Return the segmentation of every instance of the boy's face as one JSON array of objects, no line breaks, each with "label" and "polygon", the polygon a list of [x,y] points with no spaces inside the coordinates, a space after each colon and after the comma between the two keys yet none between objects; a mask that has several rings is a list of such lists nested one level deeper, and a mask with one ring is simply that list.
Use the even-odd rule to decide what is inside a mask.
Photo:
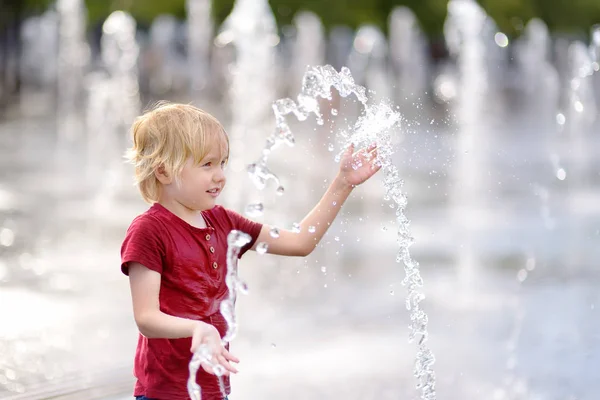
[{"label": "boy's face", "polygon": [[173,199],[187,208],[193,210],[198,211],[211,209],[215,206],[217,198],[225,186],[226,180],[224,172],[224,168],[226,164],[226,156],[219,151],[219,146],[213,146],[210,152],[203,158],[199,164],[196,164],[192,158],[189,158],[184,166],[178,179],[173,181],[164,187],[166,194]]}]

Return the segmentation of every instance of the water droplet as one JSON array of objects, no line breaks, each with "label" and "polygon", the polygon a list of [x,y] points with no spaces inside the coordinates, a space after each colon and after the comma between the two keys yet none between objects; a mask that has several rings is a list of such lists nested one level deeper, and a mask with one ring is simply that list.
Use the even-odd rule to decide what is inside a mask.
[{"label": "water droplet", "polygon": [[213,370],[215,375],[217,376],[221,376],[225,373],[225,369],[222,365],[218,364],[214,365],[213,366]]},{"label": "water droplet", "polygon": [[556,116],[556,122],[560,125],[564,125],[566,121],[565,115],[561,113],[558,113]]},{"label": "water droplet", "polygon": [[340,239],[337,235],[336,237],[335,235],[334,240],[339,242],[340,240]]},{"label": "water droplet", "polygon": [[1,259],[0,261],[0,281],[3,281],[8,275],[8,267]]},{"label": "water droplet", "polygon": [[394,296],[393,295],[395,294],[394,290],[390,290],[390,295]]},{"label": "water droplet", "polygon": [[247,284],[245,282],[239,281],[238,284],[238,290],[243,294],[248,294],[249,289]]},{"label": "water droplet", "polygon": [[279,186],[276,191],[277,196],[278,195],[281,196],[284,194],[285,190],[285,188],[283,186]]},{"label": "water droplet", "polygon": [[326,284],[324,284],[324,288],[327,288],[329,286]]},{"label": "water droplet", "polygon": [[278,228],[274,227],[272,229],[271,227],[270,233],[269,231],[271,237],[275,238],[279,238],[280,234],[280,232]]},{"label": "water droplet", "polygon": [[322,266],[321,268],[321,272],[326,273],[327,269],[327,268],[326,266]]},{"label": "water droplet", "polygon": [[519,282],[524,282],[526,279],[528,275],[528,272],[524,269],[520,269],[517,274],[517,278]]},{"label": "water droplet", "polygon": [[575,111],[579,112],[580,113],[584,111],[584,107],[582,103],[580,101],[576,101],[573,106],[574,106]]},{"label": "water droplet", "polygon": [[300,233],[301,231],[301,227],[299,223],[293,223],[292,226],[292,232],[296,233]]},{"label": "water droplet", "polygon": [[9,247],[13,245],[14,241],[14,233],[11,229],[7,228],[2,228],[0,231],[0,245],[5,247]]},{"label": "water droplet", "polygon": [[256,252],[260,254],[264,254],[266,253],[268,248],[268,244],[265,242],[262,242],[258,243],[256,248]]},{"label": "water droplet", "polygon": [[338,202],[334,201],[332,203],[333,206],[337,205],[337,203]]},{"label": "water droplet", "polygon": [[559,168],[556,173],[556,177],[560,180],[562,181],[563,180],[566,178],[566,172],[563,168]]},{"label": "water droplet", "polygon": [[277,347],[275,343],[271,343],[271,347],[274,348],[276,348]]},{"label": "water droplet", "polygon": [[333,152],[335,148],[333,144],[330,143],[328,146],[328,151]]},{"label": "water droplet", "polygon": [[528,271],[532,271],[535,269],[536,263],[536,259],[533,257],[528,257],[527,261],[526,262],[526,270]]},{"label": "water droplet", "polygon": [[316,229],[315,226],[309,226],[308,228],[308,232],[311,233],[315,233]]},{"label": "water droplet", "polygon": [[387,227],[385,226],[383,226],[382,229],[382,231],[387,231]]},{"label": "water droplet", "polygon": [[253,204],[250,204],[246,206],[245,210],[245,214],[253,219],[262,215],[264,210],[264,207],[262,203],[257,203]]},{"label": "water droplet", "polygon": [[331,109],[331,114],[335,116],[338,115],[338,110],[334,108]]}]

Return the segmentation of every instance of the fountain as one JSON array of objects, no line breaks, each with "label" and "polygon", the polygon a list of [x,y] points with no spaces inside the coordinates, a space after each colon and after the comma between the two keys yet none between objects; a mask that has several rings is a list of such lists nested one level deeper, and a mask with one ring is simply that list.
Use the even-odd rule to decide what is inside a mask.
[{"label": "fountain", "polygon": [[240,194],[245,192],[245,182],[242,178],[241,174],[247,161],[244,156],[252,151],[262,130],[264,129],[269,106],[275,98],[273,70],[275,61],[274,47],[279,41],[275,19],[267,0],[237,0],[231,13],[224,22],[220,32],[215,41],[219,47],[231,43],[235,46],[236,61],[233,67],[230,94],[230,105],[232,112],[230,128],[228,132],[230,138],[229,173],[229,185],[238,189],[224,193],[228,207],[240,211],[242,198]]},{"label": "fountain", "polygon": [[403,102],[405,98],[414,99],[422,97],[426,93],[429,77],[429,63],[427,55],[427,46],[426,39],[413,12],[406,6],[398,6],[393,9],[388,19],[389,34],[390,60],[395,73],[396,81],[396,91],[397,95],[393,97],[396,102]]},{"label": "fountain", "polygon": [[335,26],[330,29],[327,46],[328,50],[328,56],[327,58],[330,64],[335,68],[339,69],[344,66],[346,66],[348,62],[348,58],[353,46],[353,42],[354,32],[349,27],[343,26]]},{"label": "fountain", "polygon": [[59,20],[58,12],[51,9],[46,11],[40,16],[34,16],[25,20],[22,26],[21,31],[22,50],[21,55],[21,80],[23,86],[46,90],[56,85],[57,69],[58,32]]},{"label": "fountain", "polygon": [[481,118],[485,111],[484,105],[488,81],[485,57],[486,50],[483,43],[482,35],[487,17],[484,11],[474,0],[451,0],[448,4],[448,16],[444,26],[444,34],[451,54],[456,58],[458,79],[457,88],[457,97],[453,106],[456,116],[458,126],[455,167],[455,178],[452,187],[452,197],[455,204],[456,218],[462,220],[460,236],[464,238],[457,262],[461,285],[465,287],[472,285],[476,272],[476,262],[474,249],[475,231],[477,224],[484,220],[484,203],[486,191],[486,181],[483,176],[487,168],[485,163],[488,138],[483,138],[484,131]]},{"label": "fountain", "polygon": [[559,80],[558,73],[550,61],[550,38],[547,26],[541,20],[534,18],[527,23],[523,35],[515,45],[515,58],[519,75],[517,82],[518,87],[524,92],[526,106],[532,107],[532,111],[539,115],[547,121],[553,123],[559,100]]},{"label": "fountain", "polygon": [[82,134],[82,124],[80,118],[80,106],[84,100],[83,80],[90,57],[90,51],[86,39],[86,12],[83,0],[58,0],[57,7],[59,18],[58,65],[57,86],[58,90],[57,99],[58,133],[64,140],[71,141]]},{"label": "fountain", "polygon": [[355,36],[353,48],[348,60],[348,68],[355,74],[357,82],[365,85],[370,90],[374,92],[376,100],[393,99],[393,92],[389,83],[392,79],[388,64],[388,46],[387,41],[381,30],[377,27],[373,25],[364,25],[359,28]]},{"label": "fountain", "polygon": [[114,11],[103,24],[103,34],[101,40],[101,56],[103,70],[89,75],[87,79],[88,102],[86,111],[87,153],[86,161],[88,170],[88,177],[101,176],[100,180],[93,181],[96,188],[95,207],[98,212],[108,211],[123,181],[124,168],[121,149],[126,147],[127,136],[125,133],[141,109],[138,82],[138,69],[137,64],[139,49],[136,39],[136,23],[130,14],[122,11]]},{"label": "fountain", "polygon": [[325,53],[324,30],[320,18],[312,12],[304,11],[296,14],[293,21],[296,31],[291,58],[292,62],[291,69],[293,80],[297,82],[297,88],[292,88],[292,92],[299,91],[302,78],[309,65],[314,65],[321,64],[325,58]]},{"label": "fountain", "polygon": [[[374,27],[361,26],[360,36],[347,26],[330,29],[324,54],[320,27],[313,14],[296,15],[297,39],[284,64],[273,66],[278,38],[266,1],[237,1],[237,22],[224,26],[213,48],[209,0],[187,0],[187,61],[179,57],[177,67],[190,86],[169,92],[173,99],[211,105],[232,80],[232,166],[245,175],[246,153],[270,157],[251,164],[252,181],[231,176],[238,189],[258,184],[267,195],[286,185],[287,170],[277,155],[294,165],[311,191],[323,186],[324,156],[332,160],[345,144],[366,135],[386,143],[386,129],[396,130],[399,117],[370,95],[353,135],[337,133],[363,104],[331,89],[332,102],[310,91],[321,81],[347,82],[349,75],[341,67],[350,63],[355,81],[402,106],[402,145],[393,149],[402,171],[384,167],[386,183],[405,176],[411,195],[412,230],[419,243],[410,250],[428,266],[428,281],[434,305],[430,329],[435,333],[438,381],[435,389],[449,399],[587,398],[600,391],[592,372],[600,357],[594,316],[598,305],[596,267],[598,256],[598,138],[600,26],[593,26],[589,42],[551,34],[539,19],[528,22],[520,39],[510,42],[473,1],[450,1],[446,32],[451,58],[434,83],[437,97],[449,107],[417,101],[429,84],[432,65],[425,55],[415,17],[404,7],[389,15],[389,55],[385,37]],[[128,178],[120,172],[126,127],[139,108],[136,29],[130,16],[117,13],[107,20],[94,72],[90,73],[83,1],[61,0],[44,14],[23,23],[21,115],[11,107],[1,125],[2,159],[8,168],[0,186],[0,304],[7,319],[0,333],[0,351],[7,356],[0,368],[0,397],[23,400],[56,394],[73,397],[73,390],[95,390],[102,374],[115,390],[114,374],[130,379],[131,347],[126,338],[138,333],[123,303],[129,299],[125,280],[116,281],[114,253],[125,218],[139,208]],[[235,345],[251,355],[253,365],[237,377],[241,398],[270,398],[303,380],[314,384],[290,394],[291,398],[351,398],[405,398],[404,366],[394,360],[361,372],[351,368],[365,353],[360,341],[378,340],[377,349],[406,353],[395,315],[397,297],[388,296],[388,285],[398,279],[392,271],[352,287],[362,262],[380,254],[384,270],[389,232],[372,235],[377,245],[344,241],[344,233],[369,230],[379,216],[382,195],[361,190],[329,233],[334,245],[274,277],[266,269],[250,276],[252,283],[282,278],[294,283],[273,285],[240,305],[248,308],[235,319],[233,300],[247,288],[237,277],[235,263],[228,263],[229,300],[221,306],[229,324],[226,341],[234,339],[238,323],[257,333],[265,321],[283,321],[275,333],[243,335]],[[405,262],[412,332],[419,346],[416,372],[422,396],[431,396],[433,371],[425,337],[416,264],[402,249],[397,260]],[[266,114],[280,89],[302,97],[276,103],[278,127],[270,139],[291,144],[298,129],[285,110],[308,120],[297,135],[299,148],[307,143],[311,157],[305,169],[292,150],[262,153],[263,127],[275,124]],[[335,330],[310,353],[289,323],[317,324],[330,315],[325,328]],[[270,219],[283,224],[269,198],[246,205],[235,192],[227,194],[234,208],[256,218],[269,211]],[[296,180],[287,196],[273,201],[294,212],[309,205]],[[163,19],[154,26],[156,36],[167,49],[181,23]],[[159,94],[170,87],[173,65],[160,63],[155,79]],[[246,262],[261,269],[269,262],[263,245]],[[378,328],[358,333],[354,329],[367,311]],[[24,304],[41,317],[26,325],[16,304]],[[363,201],[371,221],[349,222],[349,216],[366,216],[350,207]],[[333,64],[336,69],[310,67],[304,91],[299,84],[307,65]],[[230,239],[230,255],[247,239],[238,231]],[[365,306],[352,303],[355,289],[369,295]],[[404,226],[398,235],[403,249],[413,241]],[[405,196],[389,194],[395,211],[406,202]],[[59,147],[53,135],[54,107],[58,109]],[[201,351],[189,366],[193,369],[210,359]],[[48,168],[46,155],[60,161],[65,169]],[[115,295],[109,298],[95,290],[102,274],[102,286]],[[217,106],[219,117],[228,122],[230,108]],[[420,126],[412,121],[411,102],[416,103]],[[358,36],[367,53],[360,53],[352,46]],[[366,388],[375,374],[381,381],[369,392]],[[322,115],[323,127],[311,117],[315,110]],[[201,396],[191,380],[191,397]],[[121,183],[132,197],[116,191]],[[386,93],[395,81],[401,87]],[[122,387],[129,398],[129,380]],[[509,50],[515,62],[505,62]],[[266,16],[266,24],[252,25]],[[313,303],[321,303],[316,317]]]},{"label": "fountain", "polygon": [[168,93],[181,93],[187,84],[187,77],[188,73],[187,62],[178,45],[180,38],[181,24],[173,15],[159,15],[153,21],[150,28],[148,38],[148,51],[151,55],[152,63],[151,71],[149,71],[149,81],[148,88],[150,93],[159,97],[163,97]]},{"label": "fountain", "polygon": [[[401,119],[400,115],[384,102],[374,105],[370,104],[365,88],[356,84],[348,69],[343,67],[339,73],[330,65],[312,67],[307,71],[303,79],[302,91],[297,97],[297,101],[287,98],[278,100],[272,105],[275,114],[276,128],[268,138],[260,158],[247,167],[252,181],[259,190],[264,190],[269,181],[274,181],[278,192],[283,191],[279,178],[270,169],[267,164],[269,157],[274,149],[283,144],[294,146],[295,138],[286,120],[286,115],[294,114],[299,121],[305,121],[310,114],[314,114],[319,125],[324,122],[319,105],[319,99],[332,99],[331,87],[335,88],[341,97],[347,97],[353,94],[365,108],[353,127],[339,134],[342,152],[352,143],[357,148],[364,148],[377,143],[378,153],[377,163],[382,167],[386,192],[384,199],[391,202],[390,206],[396,209],[396,220],[398,227],[398,236],[397,241],[399,248],[396,261],[404,264],[406,276],[402,283],[408,288],[406,307],[410,312],[410,327],[409,340],[413,341],[418,337],[418,350],[413,373],[417,380],[417,387],[421,392],[421,400],[432,400],[436,399],[434,365],[435,359],[427,344],[428,338],[427,326],[429,318],[420,305],[425,296],[419,291],[423,284],[418,263],[410,257],[409,248],[414,241],[409,230],[409,222],[404,213],[407,203],[407,197],[402,191],[403,182],[400,178],[398,170],[392,163],[393,146],[391,140],[392,133],[396,130]],[[248,235],[235,231],[229,235],[228,260],[228,276],[227,283],[230,293],[230,298],[222,303],[221,310],[230,326],[224,342],[234,337],[237,326],[234,316],[234,302],[238,288],[243,287],[237,279],[237,254],[242,246],[250,240]],[[205,348],[200,348],[193,357],[194,366],[190,365],[190,381],[194,378],[198,367],[203,362],[211,363]],[[188,386],[192,399],[199,392],[199,388],[189,382]],[[249,208],[254,213],[262,213],[262,205],[249,204]],[[258,254],[264,254],[267,248],[265,243],[257,243]],[[274,238],[278,238],[278,231],[270,232]],[[338,163],[341,154],[335,156]],[[300,227],[296,226],[295,231],[299,231]]]},{"label": "fountain", "polygon": [[290,93],[297,93],[300,89],[302,78],[308,66],[322,64],[325,58],[325,53],[324,30],[319,17],[310,12],[304,11],[297,14],[294,18],[294,24],[296,28],[296,34],[291,55],[292,62],[290,69],[292,79],[290,79]]},{"label": "fountain", "polygon": [[210,55],[211,41],[213,34],[213,26],[211,16],[211,0],[187,0],[186,4],[187,8],[187,31],[188,67],[190,82],[190,89],[192,92],[192,98],[198,96],[193,93],[199,93],[205,89],[210,83]]}]

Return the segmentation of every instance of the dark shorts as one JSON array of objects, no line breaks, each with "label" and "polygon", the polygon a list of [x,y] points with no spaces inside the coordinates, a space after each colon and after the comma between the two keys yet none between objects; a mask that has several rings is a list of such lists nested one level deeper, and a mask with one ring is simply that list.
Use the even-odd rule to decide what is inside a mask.
[{"label": "dark shorts", "polygon": [[[149,397],[143,396],[137,396],[136,395],[135,400],[156,400],[158,399],[147,398]],[[223,400],[228,400],[228,399],[227,395]]]}]

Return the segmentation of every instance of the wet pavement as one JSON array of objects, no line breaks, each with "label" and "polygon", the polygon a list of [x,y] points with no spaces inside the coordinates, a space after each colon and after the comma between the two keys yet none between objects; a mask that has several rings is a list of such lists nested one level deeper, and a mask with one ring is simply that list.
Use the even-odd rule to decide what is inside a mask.
[{"label": "wet pavement", "polygon": [[[411,251],[421,265],[430,324],[430,345],[435,355],[439,399],[596,400],[600,393],[596,367],[600,364],[600,290],[600,139],[597,129],[582,133],[582,138],[563,136],[516,116],[509,126],[489,120],[476,154],[458,151],[455,144],[461,132],[437,122],[430,130],[407,134],[397,158],[409,198],[407,213],[416,242]],[[132,383],[131,366],[137,335],[133,321],[127,279],[119,271],[119,247],[128,223],[146,208],[129,182],[127,165],[93,162],[82,143],[58,144],[51,118],[9,118],[0,125],[0,323],[0,399],[128,399]],[[416,346],[408,342],[408,313],[404,306],[403,267],[395,262],[394,211],[383,202],[381,183],[373,180],[357,190],[317,252],[305,259],[286,259],[250,254],[242,261],[241,272],[251,291],[239,300],[240,331],[231,348],[241,359],[239,376],[234,377],[231,400],[284,399],[404,399],[416,397],[412,372]],[[301,140],[289,161],[298,178],[282,176],[293,196],[283,196],[265,213],[264,220],[286,226],[301,219],[320,195],[324,179],[336,171],[329,152],[317,150],[317,160],[305,161],[315,145]],[[556,178],[561,166],[568,175],[564,180]],[[584,156],[577,150],[577,142],[584,142]],[[112,148],[111,157],[116,161],[120,151]]]}]

